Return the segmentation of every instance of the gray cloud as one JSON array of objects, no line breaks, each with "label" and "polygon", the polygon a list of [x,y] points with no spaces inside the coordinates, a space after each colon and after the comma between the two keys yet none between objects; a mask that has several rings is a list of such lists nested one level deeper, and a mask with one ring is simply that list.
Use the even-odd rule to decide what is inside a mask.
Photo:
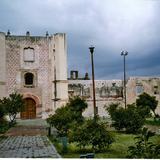
[{"label": "gray cloud", "polygon": [[160,41],[160,24],[159,17],[160,13],[159,9],[160,5],[160,1],[152,0],[96,0],[46,0],[44,1],[40,0],[0,0],[0,30],[6,32],[9,28],[13,34],[24,34],[28,29],[34,35],[43,35],[48,30],[50,34],[57,32],[66,32],[68,39],[68,70],[75,69],[79,70],[82,75],[86,72],[91,73],[90,56],[88,48],[91,44],[95,46],[95,53],[94,57],[95,63],[95,71],[97,79],[115,78],[122,78],[123,72],[123,63],[122,58],[120,55],[121,50],[126,50],[130,53],[127,57],[127,70],[128,76],[141,75],[160,75],[158,71],[160,67],[159,60],[160,56],[159,55],[160,49],[159,45]]}]

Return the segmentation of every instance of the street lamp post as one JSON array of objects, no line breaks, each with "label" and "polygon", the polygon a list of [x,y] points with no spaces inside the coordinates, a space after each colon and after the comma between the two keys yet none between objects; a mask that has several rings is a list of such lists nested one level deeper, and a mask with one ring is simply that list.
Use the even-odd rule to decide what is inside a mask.
[{"label": "street lamp post", "polygon": [[89,48],[91,55],[92,71],[92,78],[93,92],[93,104],[94,114],[94,118],[95,120],[97,116],[96,105],[95,92],[95,87],[94,74],[94,64],[93,57],[94,47],[93,46],[89,47]]},{"label": "street lamp post", "polygon": [[126,69],[125,62],[125,58],[128,54],[128,52],[126,51],[122,51],[121,54],[122,57],[123,55],[124,68],[124,96],[125,106],[125,110],[126,108]]}]

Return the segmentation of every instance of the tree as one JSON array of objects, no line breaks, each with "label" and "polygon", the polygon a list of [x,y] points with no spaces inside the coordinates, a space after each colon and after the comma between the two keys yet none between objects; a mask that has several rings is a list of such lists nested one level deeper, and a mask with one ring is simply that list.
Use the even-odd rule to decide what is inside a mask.
[{"label": "tree", "polygon": [[87,105],[86,101],[78,96],[76,96],[72,98],[69,98],[69,103],[67,104],[71,113],[73,113],[69,116],[71,116],[71,119],[79,123],[83,122],[84,118],[82,115],[83,111],[87,108],[88,105]]},{"label": "tree", "polygon": [[125,122],[126,124],[125,115],[124,116],[125,112],[124,108],[118,106],[121,105],[117,103],[113,103],[108,106],[110,107],[105,106],[106,109],[111,117],[112,121],[112,126],[115,127],[116,130],[123,130],[121,129],[125,128]]},{"label": "tree", "polygon": [[139,132],[139,131],[143,125],[145,120],[143,116],[142,117],[138,109],[135,105],[136,104],[127,105],[127,108],[125,109],[117,104],[110,104],[110,106],[109,107],[105,106],[106,110],[108,111],[110,116],[111,116],[112,122],[112,126],[116,128],[114,129],[121,130],[125,129],[127,133],[135,133]]},{"label": "tree", "polygon": [[138,109],[135,105],[136,104],[129,104],[131,105],[127,105],[127,109],[123,112],[125,112],[124,115],[125,113],[124,119],[125,117],[125,124],[126,132],[129,133],[135,133],[139,132],[143,125],[144,125],[145,119],[146,118],[142,117]]},{"label": "tree", "polygon": [[23,96],[22,95],[15,92],[15,93],[10,94],[8,98],[4,97],[2,100],[2,103],[4,106],[8,115],[9,115],[11,125],[12,124],[15,122],[15,117],[16,119],[17,113],[18,113],[23,110],[24,104]]},{"label": "tree", "polygon": [[127,158],[150,158],[148,159],[155,158],[160,158],[160,144],[154,144],[148,140],[155,135],[153,132],[149,131],[148,130],[147,128],[143,128],[143,129],[140,136],[135,137],[136,140],[137,138],[136,144],[135,142],[135,146],[129,146],[128,149],[128,153]]},{"label": "tree", "polygon": [[55,112],[55,114],[50,116],[47,120],[47,121],[50,125],[55,126],[55,127],[58,131],[61,137],[62,136],[67,136],[68,134],[69,129],[71,128],[73,123],[75,124],[76,122],[79,126],[84,121],[84,117],[82,116],[82,112],[87,108],[87,104],[85,100],[79,97],[73,97],[75,98],[70,98],[68,103],[64,106],[60,108],[58,108]]},{"label": "tree", "polygon": [[49,118],[47,118],[47,123],[48,123],[52,126],[53,126],[57,129],[60,136],[67,136],[69,128],[70,128],[70,124],[72,121],[69,110],[68,106],[61,106],[63,107],[59,108],[56,110],[54,115],[49,116]]},{"label": "tree", "polygon": [[82,125],[76,126],[71,130],[69,134],[69,138],[70,142],[76,142],[79,147],[81,148],[81,147],[85,148],[87,146],[92,146],[92,149],[95,151],[101,151],[109,147],[114,141],[114,139],[112,135],[107,131],[106,126],[104,123],[99,123],[93,119],[89,119],[91,120],[86,120]]},{"label": "tree", "polygon": [[144,92],[143,94],[139,95],[139,97],[136,101],[136,103],[137,107],[138,107],[140,108],[142,112],[141,111],[141,115],[144,115],[145,117],[149,115],[150,113],[150,111],[152,111],[154,115],[155,118],[156,116],[156,115],[155,111],[157,107],[158,103],[158,101],[157,101],[155,96],[151,96],[148,94]]}]

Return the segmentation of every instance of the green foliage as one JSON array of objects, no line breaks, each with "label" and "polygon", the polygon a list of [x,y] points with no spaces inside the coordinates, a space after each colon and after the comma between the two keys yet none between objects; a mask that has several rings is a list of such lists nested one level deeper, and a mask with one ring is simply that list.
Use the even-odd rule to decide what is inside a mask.
[{"label": "green foliage", "polygon": [[128,105],[126,110],[124,111],[125,113],[125,123],[126,121],[125,126],[127,134],[128,133],[135,133],[139,132],[142,127],[144,124],[145,120],[141,115],[139,112],[140,111],[136,108],[138,107],[135,107],[135,104],[131,104],[133,105]]},{"label": "green foliage", "polygon": [[151,119],[146,119],[145,122],[145,124],[155,126],[160,126],[160,119],[155,121],[156,120],[154,120],[150,118]]},{"label": "green foliage", "polygon": [[1,100],[2,104],[5,108],[7,113],[8,114],[10,119],[10,123],[13,124],[15,121],[15,119],[18,112],[19,114],[20,110],[21,112],[24,106],[23,96],[20,94],[16,93],[12,93],[12,95],[11,93],[7,99],[6,97]]},{"label": "green foliage", "polygon": [[123,108],[118,105],[120,104],[112,104],[107,108],[106,106],[106,109],[109,113],[111,117],[112,121],[112,126],[116,128],[114,129],[121,130],[125,129],[127,133],[136,133],[140,130],[144,123],[144,117],[142,117],[138,109],[135,105],[136,104],[128,105],[126,109]]},{"label": "green foliage", "polygon": [[91,145],[93,150],[96,150],[101,151],[108,147],[112,144],[114,140],[112,136],[106,129],[106,128],[105,124],[101,123],[99,123],[93,119],[94,120],[86,120],[85,123],[80,126],[76,126],[70,131],[69,138],[70,142],[76,142],[79,147],[82,148],[80,147],[86,148],[84,147],[89,146]]},{"label": "green foliage", "polygon": [[6,111],[4,106],[2,102],[2,100],[0,100],[0,120],[3,119],[6,114]]},{"label": "green foliage", "polygon": [[73,97],[75,98],[70,98],[68,103],[64,106],[60,108],[58,108],[55,112],[55,114],[50,116],[47,120],[47,121],[50,125],[55,126],[55,127],[58,131],[61,137],[62,136],[67,136],[68,134],[69,129],[72,128],[73,124],[77,123],[75,125],[83,123],[84,119],[83,115],[82,117],[82,112],[87,108],[87,104],[84,99],[82,99],[79,97]]},{"label": "green foliage", "polygon": [[8,121],[4,118],[3,118],[1,119],[0,120],[0,133],[4,133],[5,132],[9,129],[9,125]]},{"label": "green foliage", "polygon": [[6,113],[5,106],[3,104],[2,100],[0,100],[0,133],[4,133],[7,129],[8,130],[9,127],[8,124],[7,120],[5,118]]},{"label": "green foliage", "polygon": [[64,106],[60,108],[59,108],[56,110],[54,115],[52,115],[48,118],[47,119],[47,123],[48,123],[53,126],[57,129],[60,136],[66,136],[68,133],[69,127],[70,129],[70,124],[72,121],[70,114],[70,112],[68,106]]},{"label": "green foliage", "polygon": [[107,109],[107,110],[109,113],[111,117],[112,121],[112,126],[115,127],[116,130],[123,130],[121,129],[125,128],[126,124],[125,126],[126,122],[125,117],[125,112],[124,108],[118,106],[120,105],[117,103],[116,104],[112,103]]},{"label": "green foliage", "polygon": [[138,106],[141,111],[141,115],[145,117],[149,116],[150,114],[150,112],[151,110],[156,118],[155,108],[156,110],[158,103],[158,101],[157,101],[155,96],[151,96],[148,94],[144,92],[143,94],[139,95],[139,97],[136,101],[137,108]]},{"label": "green foliage", "polygon": [[84,121],[84,117],[82,116],[82,112],[86,109],[88,105],[87,105],[86,101],[78,96],[74,97],[69,99],[69,103],[67,105],[69,108],[71,115],[70,115],[72,120],[77,122],[80,123]]},{"label": "green foliage", "polygon": [[127,158],[160,158],[160,145],[158,144],[153,144],[150,140],[149,142],[150,137],[154,136],[154,133],[150,131],[149,132],[147,128],[143,128],[142,132],[140,136],[135,137],[136,140],[137,138],[136,144],[135,142],[135,146],[129,146],[128,149],[128,154]]}]

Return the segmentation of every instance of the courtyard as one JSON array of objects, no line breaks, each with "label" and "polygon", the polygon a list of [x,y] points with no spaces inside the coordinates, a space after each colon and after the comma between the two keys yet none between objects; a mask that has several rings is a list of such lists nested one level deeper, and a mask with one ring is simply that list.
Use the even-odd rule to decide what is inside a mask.
[{"label": "courtyard", "polygon": [[14,127],[9,129],[0,140],[0,158],[60,158],[60,156],[57,152],[55,148],[48,138],[47,135],[47,125],[45,121],[45,120],[40,119],[37,119],[33,120],[19,120],[17,121],[17,125]]}]

